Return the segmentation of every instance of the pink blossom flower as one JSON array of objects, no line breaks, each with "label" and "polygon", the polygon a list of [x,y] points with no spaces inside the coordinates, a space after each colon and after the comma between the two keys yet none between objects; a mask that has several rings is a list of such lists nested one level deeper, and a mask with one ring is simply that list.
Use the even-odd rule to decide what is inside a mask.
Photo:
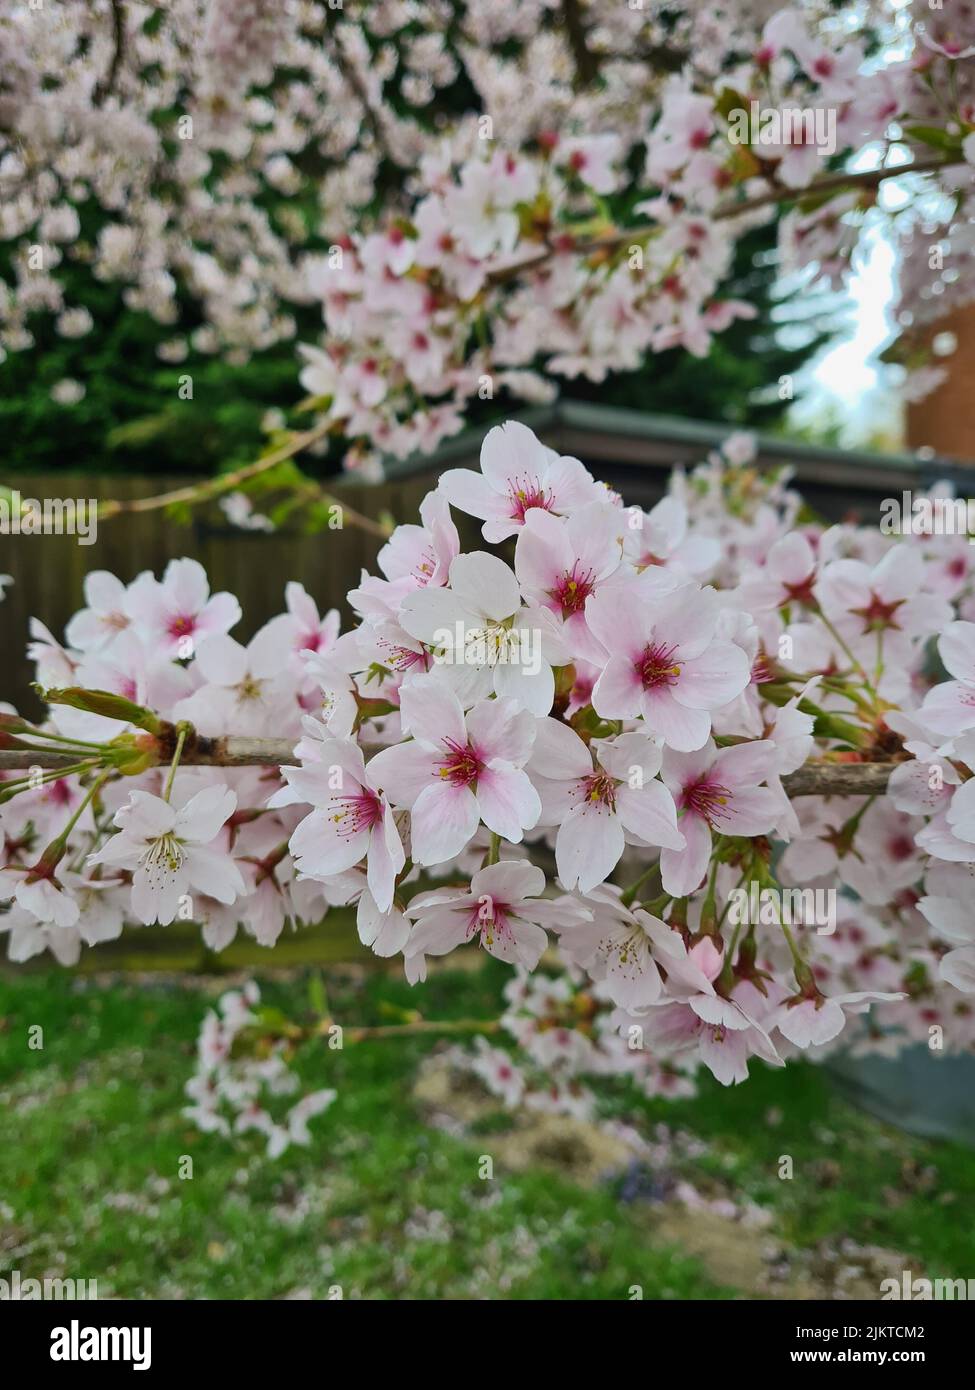
[{"label": "pink blossom flower", "polygon": [[842,1031],[846,1023],[846,1011],[858,1014],[875,1002],[894,1002],[904,997],[898,993],[887,993],[865,990],[836,995],[828,999],[818,992],[811,997],[800,993],[785,999],[770,1016],[768,1023],[769,1029],[775,1028],[794,1045],[802,1049],[812,1046],[819,1046],[831,1041]]},{"label": "pink blossom flower", "polygon": [[222,828],[237,806],[236,794],[224,785],[205,786],[178,809],[159,797],[138,789],[132,792],[127,803],[115,814],[114,823],[120,828],[88,862],[113,866],[132,871],[132,910],[142,923],[167,925],[175,919],[182,897],[194,889],[227,904],[243,893],[245,886],[239,870],[229,855],[213,846]]},{"label": "pink blossom flower", "polygon": [[369,889],[380,911],[388,912],[392,905],[396,877],[405,865],[405,854],[392,811],[384,796],[376,789],[359,747],[352,742],[329,739],[316,746],[316,759],[299,767],[281,767],[288,786],[273,795],[268,804],[272,808],[303,802],[316,808],[297,826],[288,843],[300,874],[322,880],[350,869],[365,859]]},{"label": "pink blossom flower", "polygon": [[227,635],[216,635],[200,643],[193,669],[206,683],[174,708],[175,719],[189,719],[202,734],[216,736],[229,731],[245,735],[290,732],[296,722],[297,708],[285,676],[288,657],[289,635],[285,629],[268,624],[245,647]]},{"label": "pink blossom flower", "polygon": [[586,892],[605,880],[622,855],[627,836],[641,844],[666,845],[675,850],[684,849],[685,839],[678,829],[674,801],[668,789],[655,778],[661,763],[660,747],[640,733],[626,733],[612,740],[598,740],[588,747],[570,728],[549,717],[538,721],[534,746],[528,768],[542,804],[540,824],[557,826],[556,863],[562,885]]},{"label": "pink blossom flower", "polygon": [[711,730],[711,711],[737,697],[749,682],[749,665],[741,648],[729,642],[713,640],[719,617],[715,592],[686,584],[654,605],[635,588],[622,602],[615,594],[595,593],[586,605],[588,626],[611,655],[593,691],[593,706],[602,719],[629,719],[642,716],[650,731],[675,750],[690,751],[703,747]]},{"label": "pink blossom flower", "polygon": [[435,650],[438,677],[451,686],[465,705],[488,695],[492,691],[541,716],[551,709],[554,696],[553,665],[567,663],[569,654],[553,615],[546,609],[523,606],[518,582],[509,567],[487,551],[459,555],[450,563],[449,588],[424,587],[403,599],[399,620],[406,631]]},{"label": "pink blossom flower", "polygon": [[678,823],[686,841],[684,849],[663,848],[660,856],[664,890],[680,898],[697,889],[706,874],[712,847],[712,830],[720,834],[752,836],[765,834],[772,830],[780,811],[780,801],[773,791],[759,785],[773,772],[775,751],[772,743],[762,740],[719,749],[710,740],[698,751],[683,754],[669,749],[664,750],[662,778],[672,793],[680,814]]},{"label": "pink blossom flower", "polygon": [[83,589],[87,606],[74,615],[65,628],[66,640],[70,646],[80,651],[96,651],[108,645],[130,626],[132,620],[129,610],[129,590],[117,577],[106,571],[90,571],[85,577]]},{"label": "pink blossom flower", "polygon": [[639,572],[654,566],[668,568],[684,579],[699,578],[716,566],[721,554],[720,542],[711,537],[696,535],[689,531],[687,507],[677,497],[663,497],[648,513],[637,513],[638,525],[633,525],[634,508],[627,510],[624,532],[624,555]]},{"label": "pink blossom flower", "polygon": [[519,534],[515,551],[515,572],[524,594],[531,602],[545,607],[555,614],[562,628],[563,637],[572,656],[600,665],[606,660],[603,646],[590,632],[586,617],[586,603],[601,584],[619,571],[621,556],[619,516],[615,509],[593,501],[563,520],[540,508],[531,509]]},{"label": "pink blossom flower", "polygon": [[481,1079],[492,1093],[502,1099],[503,1103],[510,1108],[516,1107],[521,1101],[525,1088],[524,1075],[514,1063],[509,1053],[500,1048],[492,1047],[482,1035],[475,1039],[475,1054],[470,1063],[470,1070]]},{"label": "pink blossom flower", "polygon": [[332,647],[339,635],[341,621],[338,609],[331,609],[322,617],[314,599],[297,581],[288,581],[285,590],[287,613],[271,620],[263,629],[269,642],[273,641],[275,652],[280,639],[280,650],[286,652],[289,669],[298,676],[306,672],[306,653],[325,653]]},{"label": "pink blossom flower", "polygon": [[482,534],[489,543],[497,543],[518,532],[532,509],[539,508],[557,515],[564,515],[598,497],[592,477],[578,460],[561,456],[540,443],[531,430],[514,420],[490,430],[483,441],[480,455],[481,474],[465,469],[448,470],[441,477],[439,487],[453,506],[483,520]]},{"label": "pink blossom flower", "polygon": [[465,715],[456,696],[434,675],[427,675],[402,690],[401,715],[405,731],[413,735],[412,740],[380,751],[368,764],[371,785],[384,790],[393,804],[411,810],[412,857],[416,864],[435,865],[460,854],[482,821],[493,832],[516,844],[537,822],[542,808],[537,794],[524,770],[535,737],[535,718],[508,699],[481,700]]},{"label": "pink blossom flower", "polygon": [[206,573],[198,561],[190,559],[171,560],[160,583],[149,572],[139,576],[128,590],[128,610],[132,619],[140,624],[140,634],[151,649],[157,649],[174,658],[186,659],[194,655],[197,645],[208,637],[224,634],[240,620],[241,612],[238,601],[229,593],[210,594]]},{"label": "pink blossom flower", "polygon": [[535,866],[519,861],[502,861],[475,872],[469,889],[445,888],[416,896],[407,907],[406,915],[417,922],[406,948],[407,959],[417,955],[442,955],[475,938],[495,958],[533,970],[548,942],[544,928],[565,919],[567,909],[563,904],[539,898],[545,886],[545,874]]},{"label": "pink blossom flower", "polygon": [[620,888],[604,884],[586,892],[585,904],[591,915],[591,921],[576,922],[564,921],[554,927],[559,933],[560,947],[568,959],[584,969],[591,978],[600,983],[614,1004],[626,1009],[640,1009],[658,1002],[662,995],[663,985],[658,963],[669,970],[688,955],[680,934],[644,910],[623,904]]}]

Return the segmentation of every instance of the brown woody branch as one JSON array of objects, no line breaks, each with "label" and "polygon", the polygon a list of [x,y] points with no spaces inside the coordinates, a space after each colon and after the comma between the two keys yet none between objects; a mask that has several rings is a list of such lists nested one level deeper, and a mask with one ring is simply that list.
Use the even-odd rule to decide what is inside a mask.
[{"label": "brown woody branch", "polygon": [[[813,761],[781,780],[790,798],[812,795],[877,795],[885,790],[891,773],[898,762],[862,763]],[[224,736],[219,738],[199,738],[188,745],[181,758],[181,764],[226,767],[295,765],[294,740]],[[54,752],[18,749],[0,750],[0,770],[28,769],[35,766],[44,769],[72,766],[78,762],[78,752]]]},{"label": "brown woody branch", "polygon": [[[707,215],[711,221],[729,220],[771,205],[817,198],[824,193],[875,188],[888,179],[909,174],[924,174],[964,163],[961,157],[955,158],[929,157],[907,165],[887,166],[868,171],[833,174],[814,181],[804,189],[791,189],[776,185],[759,194],[742,200],[726,202]],[[569,248],[572,253],[583,255],[611,251],[652,234],[656,225],[649,223],[642,226],[625,228],[594,239],[576,243]],[[543,265],[561,250],[561,246],[546,245],[534,256],[499,269],[486,277],[489,285],[498,285]]]},{"label": "brown woody branch", "polygon": [[[148,512],[180,504],[198,504],[221,496],[260,475],[324,438],[332,427],[332,422],[325,420],[309,430],[293,435],[289,442],[254,462],[201,483],[192,484],[150,497],[119,500],[107,500],[99,503],[98,518],[103,521],[122,514]],[[383,540],[388,539],[389,531],[383,524],[361,513],[333,495],[314,485],[316,498],[341,508],[344,519],[355,527]]]},{"label": "brown woody branch", "polygon": [[598,75],[600,61],[587,45],[587,32],[583,17],[583,7],[579,0],[562,0],[562,13],[565,25],[566,35],[576,69],[576,86],[581,87],[592,83]]},{"label": "brown woody branch", "polygon": [[94,89],[92,98],[94,106],[100,106],[114,90],[124,55],[125,45],[125,11],[124,0],[111,0],[113,31],[113,53],[109,67]]}]

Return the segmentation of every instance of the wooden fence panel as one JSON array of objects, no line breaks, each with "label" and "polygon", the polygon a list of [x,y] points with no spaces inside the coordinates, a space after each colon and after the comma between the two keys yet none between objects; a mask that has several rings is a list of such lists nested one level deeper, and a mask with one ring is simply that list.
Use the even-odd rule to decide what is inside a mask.
[{"label": "wooden fence panel", "polygon": [[[160,575],[169,559],[186,556],[198,559],[208,571],[212,590],[230,589],[240,600],[244,616],[232,635],[245,641],[267,620],[284,609],[284,586],[289,579],[301,581],[323,610],[338,606],[347,625],[351,614],[343,599],[364,566],[373,570],[381,541],[351,526],[307,536],[285,531],[269,534],[239,530],[227,524],[218,508],[211,506],[190,525],[177,524],[160,511],[121,515],[98,525],[94,544],[81,544],[73,535],[0,535],[0,572],[14,577],[0,606],[0,701],[12,702],[24,714],[37,715],[40,707],[29,685],[34,670],[26,658],[29,618],[39,617],[60,640],[66,621],[83,604],[83,580],[90,571],[107,568],[127,583],[146,568]],[[28,499],[132,498],[150,496],[187,483],[186,477],[119,475],[63,474],[3,475],[2,482]],[[335,491],[339,500],[373,518],[388,510],[396,520],[415,520],[418,503],[436,480],[429,477],[374,485],[342,483]]]}]

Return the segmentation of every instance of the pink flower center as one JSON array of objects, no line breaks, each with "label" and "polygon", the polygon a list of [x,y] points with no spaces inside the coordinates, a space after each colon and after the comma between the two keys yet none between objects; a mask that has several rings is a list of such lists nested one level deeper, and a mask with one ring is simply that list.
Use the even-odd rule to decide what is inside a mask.
[{"label": "pink flower center", "polygon": [[393,644],[381,639],[379,644],[384,654],[385,664],[391,669],[399,673],[403,673],[415,670],[428,671],[432,664],[432,656],[425,650],[415,651],[404,646]]},{"label": "pink flower center", "polygon": [[726,806],[731,799],[731,792],[725,787],[705,777],[684,787],[681,798],[681,804],[684,809],[704,820],[713,828],[717,822],[727,816]]},{"label": "pink flower center", "polygon": [[523,522],[527,511],[532,508],[536,507],[551,511],[554,503],[554,496],[550,490],[544,489],[537,478],[512,478],[509,482],[509,492],[510,514],[512,518]]},{"label": "pink flower center", "polygon": [[557,581],[555,588],[550,591],[553,598],[560,606],[564,617],[580,612],[584,607],[587,599],[594,592],[594,578],[592,570],[581,571],[580,564],[577,560],[570,571],[565,571]]},{"label": "pink flower center", "polygon": [[331,818],[341,836],[349,838],[366,830],[370,830],[382,820],[382,802],[375,793],[362,788],[358,794],[336,799],[331,803],[334,808]]},{"label": "pink flower center", "polygon": [[811,571],[804,579],[795,583],[783,582],[784,598],[780,601],[780,605],[795,602],[808,607],[813,607],[816,601],[813,589],[815,574]]},{"label": "pink flower center", "polygon": [[69,806],[72,801],[72,791],[69,782],[63,779],[59,779],[49,784],[45,790],[45,800],[59,806]]},{"label": "pink flower center", "polygon": [[575,792],[577,799],[576,805],[584,803],[592,807],[605,807],[611,811],[615,811],[617,782],[601,769],[591,776],[576,783]]},{"label": "pink flower center", "polygon": [[909,837],[902,835],[893,837],[888,843],[888,851],[894,860],[902,862],[911,858],[915,851],[914,843]]},{"label": "pink flower center", "polygon": [[170,635],[175,638],[191,635],[196,631],[196,615],[188,615],[177,615],[172,618],[169,624],[168,631]]},{"label": "pink flower center", "polygon": [[486,945],[493,945],[497,937],[511,937],[511,930],[508,918],[512,908],[507,904],[485,897],[473,905],[468,922],[467,937],[471,939],[480,932]]},{"label": "pink flower center", "polygon": [[456,787],[468,787],[475,783],[479,775],[484,769],[485,765],[469,742],[464,746],[449,737],[442,740],[448,756],[442,759],[438,770],[440,778]]},{"label": "pink flower center", "polygon": [[905,600],[901,599],[885,602],[872,590],[869,603],[862,608],[850,610],[864,620],[863,632],[882,631],[889,628],[900,630],[900,625],[896,620],[897,611]]},{"label": "pink flower center", "polygon": [[573,686],[571,692],[571,698],[574,703],[581,705],[589,703],[595,682],[595,679],[591,677],[578,677]]},{"label": "pink flower center", "polygon": [[750,683],[757,685],[773,681],[774,674],[767,654],[759,653],[756,657],[751,670]]},{"label": "pink flower center", "polygon": [[681,668],[675,661],[676,646],[668,647],[659,642],[647,644],[641,658],[636,664],[636,670],[645,689],[656,689],[674,685],[679,677]]}]

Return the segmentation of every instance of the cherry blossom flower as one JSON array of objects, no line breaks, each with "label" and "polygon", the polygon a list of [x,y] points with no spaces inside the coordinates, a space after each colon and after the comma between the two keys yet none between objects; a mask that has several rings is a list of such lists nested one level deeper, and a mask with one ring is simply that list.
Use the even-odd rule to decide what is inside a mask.
[{"label": "cherry blossom flower", "polygon": [[148,645],[172,657],[185,658],[193,656],[197,646],[204,638],[225,634],[240,620],[241,612],[237,599],[227,593],[210,594],[209,585],[203,566],[193,559],[178,559],[170,562],[160,583],[149,573],[140,576],[129,588],[127,601],[130,617],[139,622],[141,631]]},{"label": "cherry blossom flower", "polygon": [[204,787],[177,809],[161,798],[144,791],[134,790],[125,806],[113,818],[119,829],[89,860],[90,865],[105,865],[132,871],[132,909],[138,920],[148,925],[157,922],[165,926],[175,919],[182,897],[193,889],[228,904],[245,891],[239,869],[227,855],[214,847],[214,841],[237,805],[235,793],[223,785]]},{"label": "cherry blossom flower", "polygon": [[108,571],[91,571],[86,575],[83,588],[87,607],[76,613],[67,626],[65,635],[69,645],[83,652],[97,650],[109,644],[130,626],[132,619],[129,612],[129,588]]},{"label": "cherry blossom flower", "polygon": [[588,626],[611,655],[593,691],[593,707],[605,719],[643,718],[651,732],[679,751],[692,751],[705,745],[711,729],[710,711],[736,697],[749,682],[749,670],[743,651],[732,643],[713,640],[719,617],[715,594],[687,584],[654,605],[635,590],[624,605],[613,594],[594,594],[587,603]]},{"label": "cherry blossom flower", "polygon": [[770,1017],[770,1027],[774,1027],[796,1046],[803,1049],[829,1042],[841,1032],[846,1022],[846,1010],[856,1013],[869,1003],[899,1000],[900,994],[865,991],[856,991],[827,998],[818,993],[810,997],[803,994],[795,995],[783,1001]]},{"label": "cherry blossom flower", "polygon": [[403,600],[400,620],[407,633],[435,649],[434,659],[443,678],[451,684],[465,705],[493,692],[540,716],[550,710],[554,694],[553,664],[565,664],[569,655],[555,621],[547,609],[523,607],[518,582],[508,565],[484,551],[457,556],[450,564],[449,587],[421,589]]},{"label": "cherry blossom flower", "polygon": [[563,521],[542,508],[531,508],[519,534],[515,552],[515,572],[522,591],[531,602],[549,609],[560,621],[563,638],[571,655],[601,666],[605,655],[602,645],[591,633],[586,619],[586,603],[602,583],[619,571],[621,555],[619,518],[615,510],[594,501],[580,508]]},{"label": "cherry blossom flower", "polygon": [[540,443],[531,431],[516,421],[491,429],[484,440],[480,454],[481,474],[465,469],[448,470],[441,476],[439,487],[453,506],[483,520],[482,534],[489,543],[497,543],[517,533],[532,510],[539,509],[561,516],[591,500],[599,500],[592,477],[578,460],[561,456]]},{"label": "cherry blossom flower", "polygon": [[497,958],[533,970],[548,941],[544,927],[553,927],[573,911],[577,917],[583,910],[539,898],[545,886],[545,876],[538,867],[517,861],[508,861],[486,866],[473,875],[469,890],[445,888],[417,895],[405,911],[417,923],[406,947],[407,956],[445,954],[467,941],[477,939],[484,949]]},{"label": "cherry blossom flower", "polygon": [[679,811],[679,827],[685,839],[684,848],[664,848],[661,853],[661,871],[665,890],[677,896],[686,896],[701,884],[710,858],[713,830],[720,834],[755,836],[772,831],[780,809],[780,800],[770,789],[758,785],[769,777],[774,765],[774,746],[766,740],[719,749],[710,740],[699,750],[688,754],[665,749],[661,776],[673,795]]},{"label": "cherry blossom flower", "polygon": [[482,821],[492,831],[515,843],[537,823],[541,810],[538,795],[524,770],[535,736],[535,719],[508,699],[482,700],[465,714],[456,696],[432,675],[421,678],[402,691],[401,711],[404,727],[413,740],[381,751],[367,764],[371,785],[383,790],[394,805],[411,810],[412,856],[415,864],[434,865],[459,854]]},{"label": "cherry blossom flower", "polygon": [[268,804],[273,808],[296,803],[307,803],[316,808],[302,820],[288,842],[300,874],[325,880],[366,860],[368,887],[379,910],[385,912],[391,908],[396,878],[405,863],[405,853],[392,811],[382,794],[375,789],[358,745],[334,739],[324,741],[315,749],[319,761],[281,769],[288,786],[272,796]]},{"label": "cherry blossom flower", "polygon": [[629,908],[622,900],[621,890],[605,883],[587,892],[586,903],[592,915],[592,921],[579,923],[564,922],[555,928],[560,933],[560,945],[569,960],[584,968],[593,979],[600,982],[612,1002],[624,1009],[637,1010],[657,1002],[662,995],[663,985],[658,963],[670,969],[674,961],[686,959],[687,952],[681,936],[660,920],[640,908]]},{"label": "cherry blossom flower", "polygon": [[205,735],[216,735],[228,729],[248,736],[276,730],[285,731],[295,724],[296,708],[283,674],[288,658],[289,635],[285,629],[267,624],[245,647],[228,635],[218,635],[201,642],[194,665],[195,670],[205,683],[194,694],[179,702],[174,711],[178,719],[188,719]]},{"label": "cherry blossom flower", "polygon": [[685,848],[684,836],[678,831],[675,804],[669,791],[656,777],[661,765],[661,747],[640,733],[628,733],[611,740],[597,740],[589,748],[570,728],[548,717],[539,721],[528,771],[542,802],[540,824],[557,826],[556,863],[560,880],[568,890],[577,887],[585,893],[606,879],[622,855],[627,836],[641,844],[664,845],[676,850]]}]

